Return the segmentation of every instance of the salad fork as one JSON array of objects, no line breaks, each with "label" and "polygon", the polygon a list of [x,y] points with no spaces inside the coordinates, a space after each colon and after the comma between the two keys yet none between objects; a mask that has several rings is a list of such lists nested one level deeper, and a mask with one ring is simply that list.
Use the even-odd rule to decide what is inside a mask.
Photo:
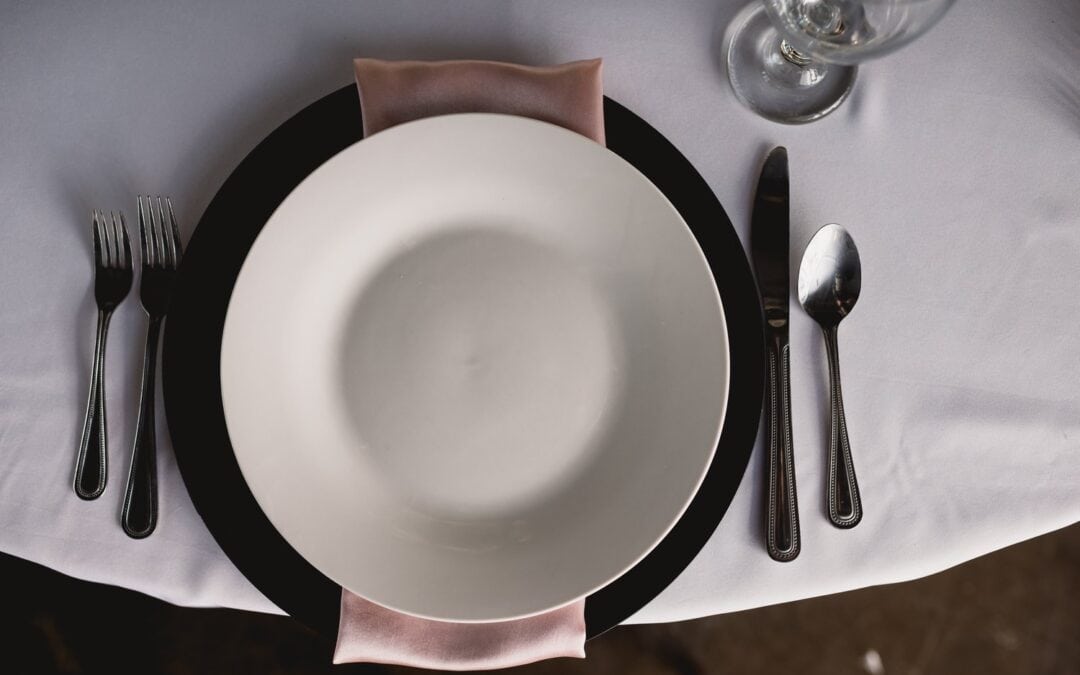
[{"label": "salad fork", "polygon": [[170,199],[157,197],[156,203],[148,196],[144,199],[141,195],[138,199],[138,215],[142,248],[142,274],[140,290],[141,303],[149,319],[144,353],[139,410],[131,461],[121,516],[123,529],[132,538],[142,538],[150,535],[156,527],[157,516],[156,452],[155,407],[157,353],[162,322],[167,312],[176,272],[182,252],[178,227]]},{"label": "salad fork", "polygon": [[104,372],[107,332],[113,312],[129,292],[132,281],[132,264],[128,237],[123,214],[110,213],[107,219],[105,212],[94,210],[92,214],[92,230],[95,260],[95,278],[94,293],[98,310],[95,346],[87,407],[78,448],[73,487],[75,494],[85,500],[95,499],[103,493],[107,480],[107,433],[105,403]]}]

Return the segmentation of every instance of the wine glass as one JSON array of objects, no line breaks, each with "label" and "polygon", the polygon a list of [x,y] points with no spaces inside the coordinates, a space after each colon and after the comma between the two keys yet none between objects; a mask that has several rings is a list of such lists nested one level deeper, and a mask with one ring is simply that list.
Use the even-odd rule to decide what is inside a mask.
[{"label": "wine glass", "polygon": [[765,0],[750,5],[737,16],[730,26],[727,50],[727,67],[730,81],[737,96],[746,106],[768,119],[785,123],[804,123],[820,118],[838,107],[847,96],[855,80],[858,63],[896,50],[925,32],[944,15],[955,0]]}]

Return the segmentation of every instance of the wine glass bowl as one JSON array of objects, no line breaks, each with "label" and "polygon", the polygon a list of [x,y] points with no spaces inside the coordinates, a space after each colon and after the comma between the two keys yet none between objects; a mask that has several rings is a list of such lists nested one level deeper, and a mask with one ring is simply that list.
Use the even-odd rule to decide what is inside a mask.
[{"label": "wine glass bowl", "polygon": [[739,100],[763,117],[783,123],[805,123],[819,118],[838,108],[850,91],[857,75],[856,64],[898,49],[925,32],[944,15],[955,0],[761,0],[755,0],[732,21],[728,31],[726,57],[729,80]]},{"label": "wine glass bowl", "polygon": [[852,65],[887,54],[904,46],[925,32],[943,16],[955,0],[764,0],[764,7],[773,23],[795,49],[804,54],[829,63]]}]

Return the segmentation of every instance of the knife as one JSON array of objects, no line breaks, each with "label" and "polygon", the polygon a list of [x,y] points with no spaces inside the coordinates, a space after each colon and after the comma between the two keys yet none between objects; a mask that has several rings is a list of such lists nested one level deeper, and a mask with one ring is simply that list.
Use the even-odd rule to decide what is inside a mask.
[{"label": "knife", "polygon": [[790,284],[789,279],[789,187],[787,150],[783,147],[775,147],[769,154],[762,169],[754,202],[751,224],[751,251],[764,309],[767,364],[767,381],[764,406],[764,418],[767,434],[768,492],[766,534],[767,551],[774,560],[784,562],[794,560],[800,552],[800,534],[795,477],[791,424],[788,329]]}]

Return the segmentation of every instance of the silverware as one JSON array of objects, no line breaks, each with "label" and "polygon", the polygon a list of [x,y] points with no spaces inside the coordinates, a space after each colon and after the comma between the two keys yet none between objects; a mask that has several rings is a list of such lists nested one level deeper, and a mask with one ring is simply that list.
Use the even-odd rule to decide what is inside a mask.
[{"label": "silverware", "polygon": [[180,237],[171,202],[168,198],[157,197],[155,212],[153,199],[138,197],[139,220],[143,262],[140,292],[142,305],[149,318],[144,355],[139,410],[131,461],[122,512],[122,523],[124,531],[133,538],[144,538],[153,532],[157,520],[155,401],[155,374],[161,325],[167,312],[175,275],[182,252]]},{"label": "silverware", "polygon": [[788,334],[789,304],[789,187],[787,151],[782,147],[777,147],[770,152],[763,166],[753,208],[751,230],[751,248],[755,271],[764,306],[768,377],[764,410],[768,437],[768,491],[766,541],[769,554],[773,559],[783,562],[793,560],[800,553],[800,535],[791,426],[790,361]]},{"label": "silverware", "polygon": [[841,389],[837,335],[839,322],[853,310],[861,289],[861,263],[855,243],[844,228],[835,223],[823,227],[812,237],[803,255],[798,278],[798,294],[800,303],[808,314],[821,326],[824,336],[829,367],[831,420],[828,462],[827,506],[830,520],[838,528],[851,528],[858,524],[862,516],[862,506],[849,443]]},{"label": "silverware", "polygon": [[108,327],[114,310],[129,292],[132,281],[132,263],[126,225],[123,215],[110,212],[107,219],[105,213],[95,210],[92,214],[92,230],[95,259],[95,298],[98,310],[95,346],[87,408],[79,444],[73,484],[74,491],[80,498],[88,500],[95,499],[103,493],[107,482],[107,444],[106,401],[104,383],[104,367]]}]

